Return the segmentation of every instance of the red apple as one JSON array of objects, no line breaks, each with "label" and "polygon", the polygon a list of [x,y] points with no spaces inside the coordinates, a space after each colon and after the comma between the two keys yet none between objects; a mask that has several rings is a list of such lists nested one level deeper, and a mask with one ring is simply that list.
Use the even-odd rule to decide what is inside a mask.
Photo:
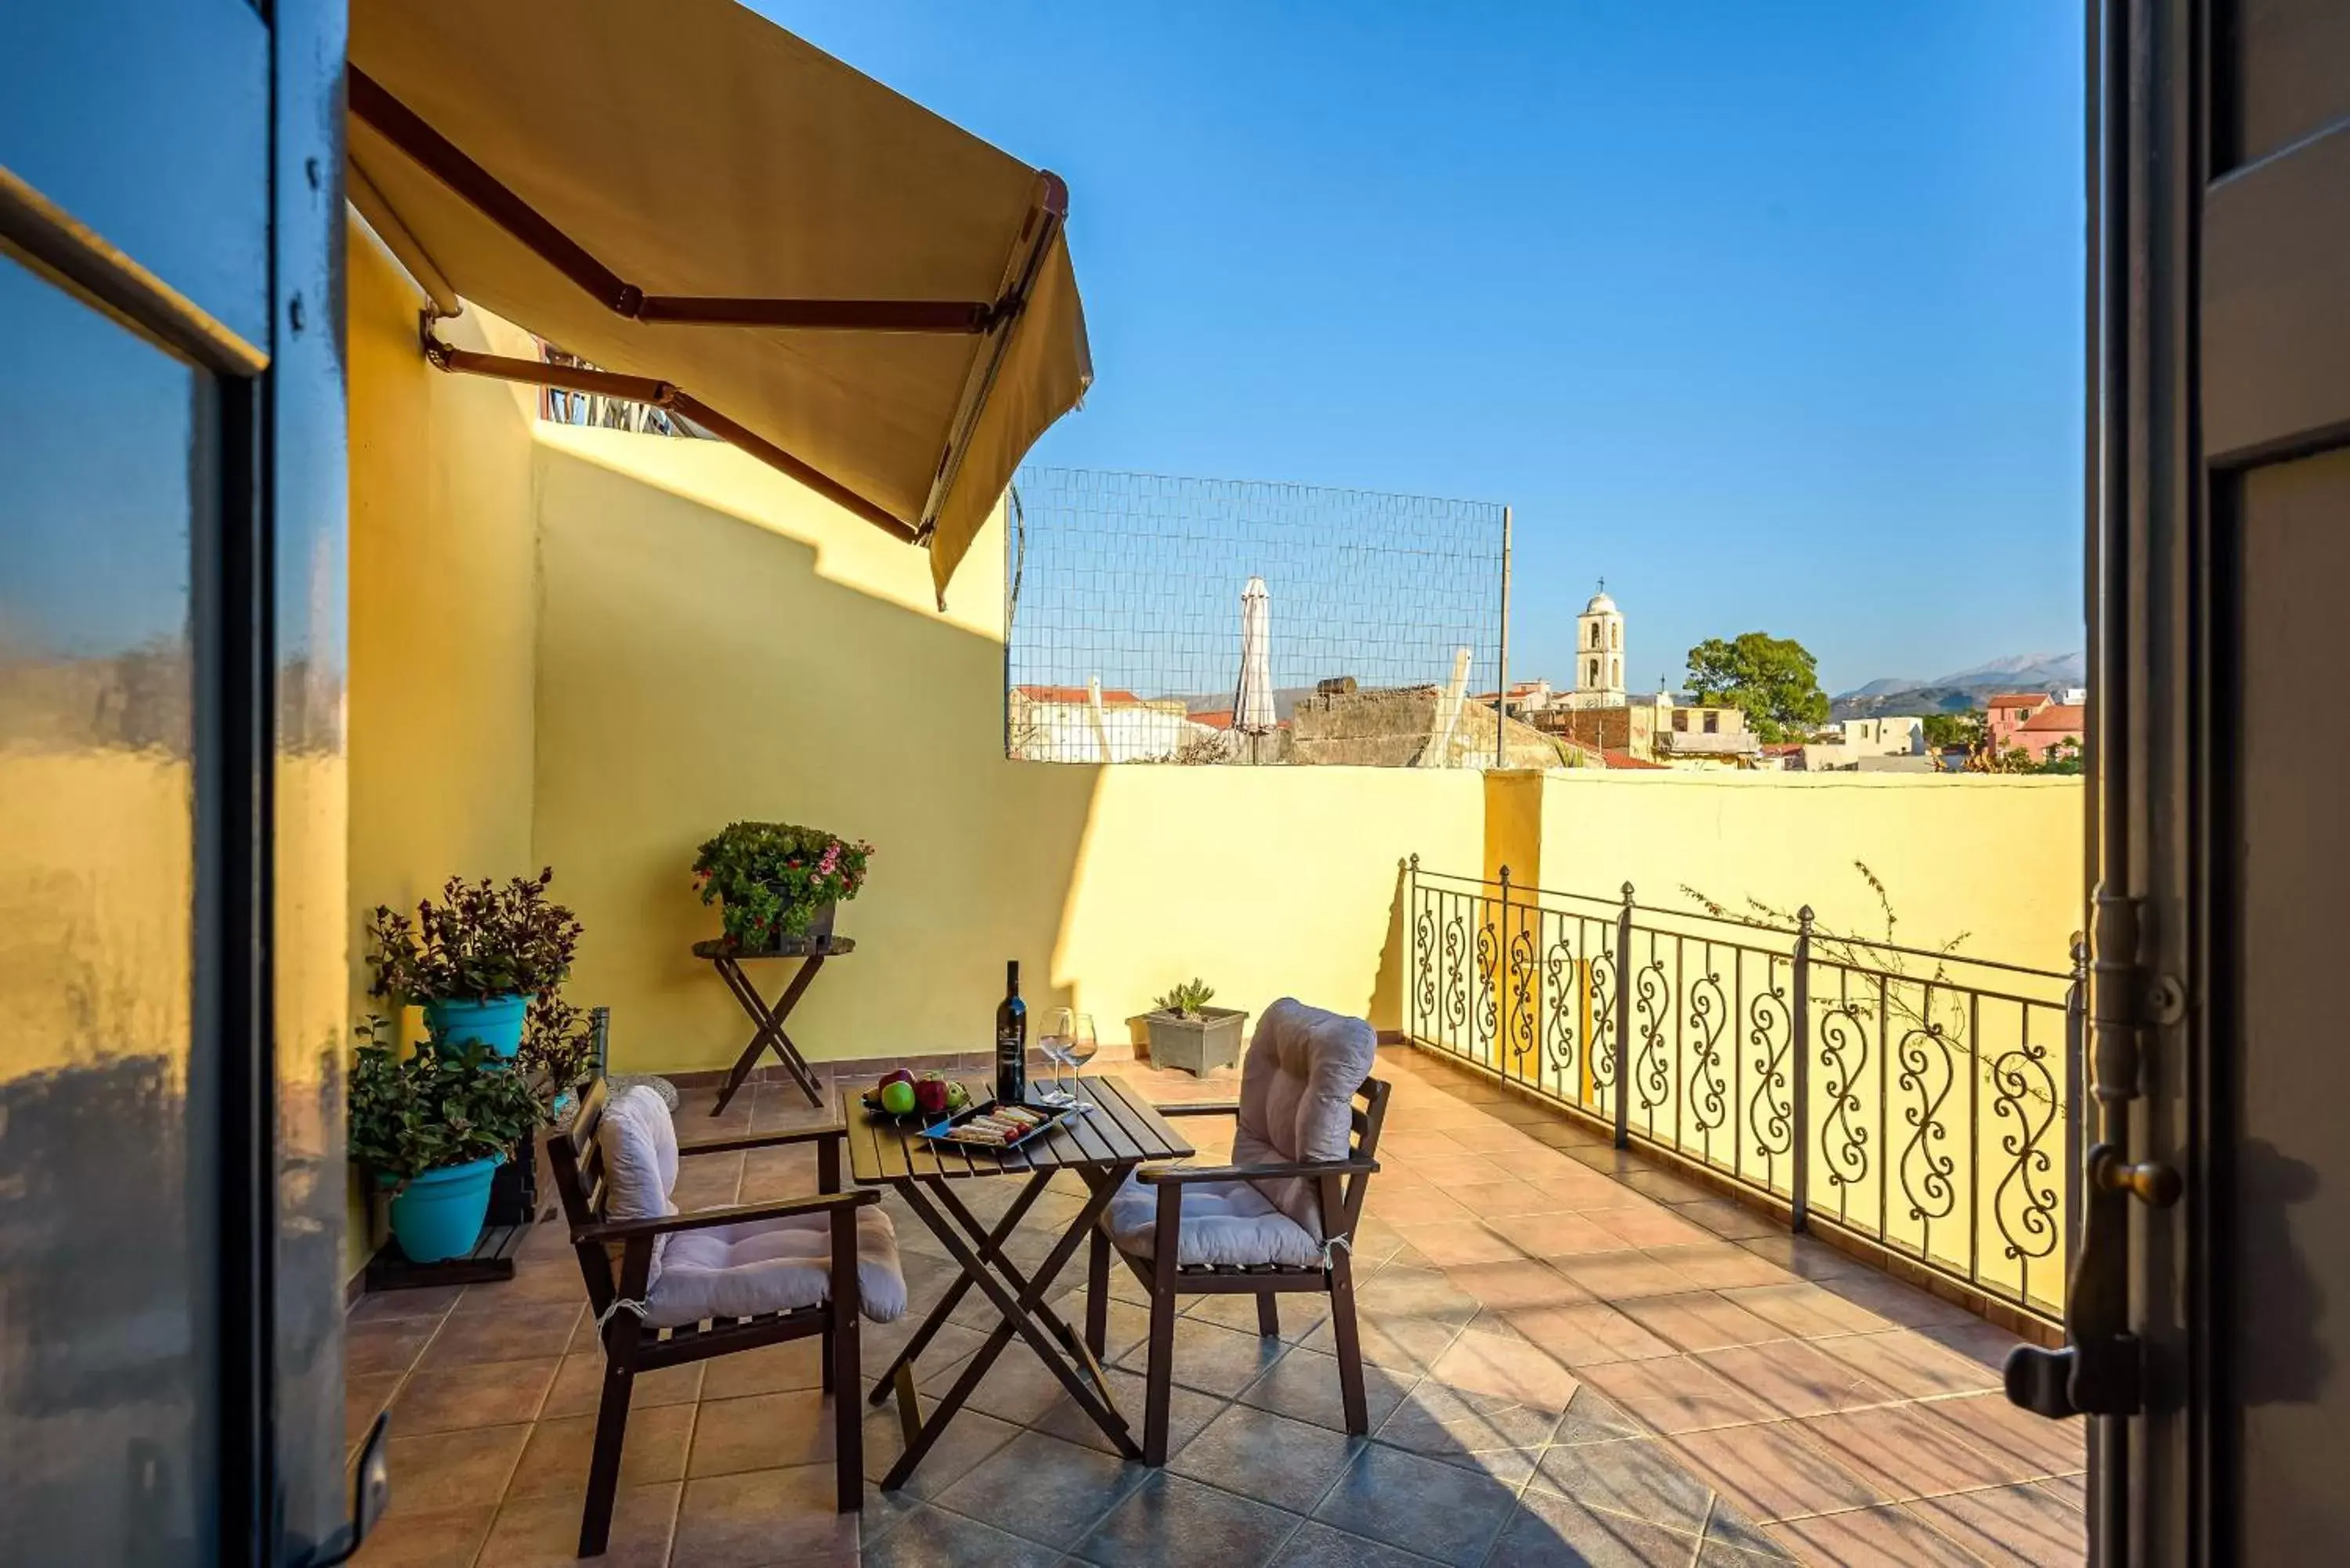
[{"label": "red apple", "polygon": [[915,1075],[910,1070],[899,1069],[884,1075],[879,1081],[880,1085],[885,1087],[889,1084],[902,1082],[910,1085],[915,1082]]},{"label": "red apple", "polygon": [[915,1083],[914,1089],[918,1106],[923,1113],[934,1115],[942,1113],[948,1108],[949,1099],[948,1086],[944,1081],[937,1078],[925,1078]]}]

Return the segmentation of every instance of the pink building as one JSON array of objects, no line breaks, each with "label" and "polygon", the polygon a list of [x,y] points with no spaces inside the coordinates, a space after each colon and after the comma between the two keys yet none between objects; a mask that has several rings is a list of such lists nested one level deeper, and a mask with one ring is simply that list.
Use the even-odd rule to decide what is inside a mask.
[{"label": "pink building", "polygon": [[1988,701],[1986,716],[1989,739],[1994,753],[2002,753],[2014,743],[2014,737],[2042,711],[2054,706],[2054,700],[2044,692],[1996,694]]},{"label": "pink building", "polygon": [[2083,742],[2086,731],[2086,705],[2064,705],[2049,703],[2036,712],[2002,745],[2021,749],[2035,763],[2045,761],[2054,749],[2068,742],[2076,748]]}]

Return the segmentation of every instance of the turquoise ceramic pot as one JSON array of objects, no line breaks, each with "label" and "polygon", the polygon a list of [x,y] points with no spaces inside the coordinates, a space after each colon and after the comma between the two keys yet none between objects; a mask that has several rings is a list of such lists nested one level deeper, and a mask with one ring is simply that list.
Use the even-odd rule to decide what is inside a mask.
[{"label": "turquoise ceramic pot", "polygon": [[470,1253],[479,1239],[485,1219],[494,1173],[501,1159],[491,1158],[432,1170],[413,1178],[390,1203],[392,1233],[411,1262],[432,1263]]},{"label": "turquoise ceramic pot", "polygon": [[531,995],[519,994],[480,1000],[448,1000],[424,1002],[423,1011],[427,1025],[434,1041],[452,1046],[462,1045],[467,1039],[478,1041],[498,1057],[514,1057],[519,1051]]}]

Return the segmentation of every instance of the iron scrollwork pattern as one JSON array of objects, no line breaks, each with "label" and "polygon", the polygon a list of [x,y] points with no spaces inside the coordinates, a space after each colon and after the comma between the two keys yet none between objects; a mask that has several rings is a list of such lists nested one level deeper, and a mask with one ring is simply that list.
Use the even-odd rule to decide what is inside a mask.
[{"label": "iron scrollwork pattern", "polygon": [[2001,1135],[2000,1147],[2012,1161],[1995,1193],[1993,1208],[2006,1258],[2039,1260],[2051,1255],[2062,1238],[2055,1218],[2059,1199],[2057,1189],[2047,1179],[2054,1164],[2045,1138],[2057,1115],[2056,1085],[2046,1062],[2046,1047],[2026,1043],[2001,1054],[1992,1066],[1994,1120],[2012,1125]]},{"label": "iron scrollwork pattern", "polygon": [[1821,1019],[1819,1064],[1827,1071],[1819,1087],[1828,1109],[1820,1127],[1821,1151],[1829,1182],[1839,1189],[1854,1187],[1866,1180],[1872,1168],[1869,1147],[1871,1131],[1860,1119],[1863,1107],[1857,1086],[1870,1059],[1869,1024],[1858,1008],[1847,1001],[1830,1005]]},{"label": "iron scrollwork pattern", "polygon": [[1687,985],[1687,1019],[1693,1041],[1689,1061],[1690,1124],[1707,1138],[1710,1153],[1711,1137],[1727,1125],[1730,1112],[1730,1088],[1723,1073],[1724,1058],[1721,1041],[1729,1023],[1730,1004],[1709,945],[1705,972]]},{"label": "iron scrollwork pattern", "polygon": [[1941,1148],[1949,1131],[1941,1112],[1958,1080],[1956,1054],[1941,1023],[1929,1019],[1904,1031],[1898,1048],[1898,1087],[1915,1100],[1902,1107],[1903,1122],[1911,1129],[1898,1161],[1899,1179],[1912,1220],[1928,1221],[1948,1219],[1956,1209],[1955,1157]]},{"label": "iron scrollwork pattern", "polygon": [[[1796,1118],[1789,1057],[1794,1036],[1792,1010],[1784,985],[1773,983],[1757,991],[1748,1003],[1746,1044],[1754,1054],[1750,1059],[1753,1085],[1747,1106],[1749,1131],[1754,1151],[1775,1161],[1794,1155],[1796,1137]],[[1773,960],[1770,972],[1775,982],[1776,964]]]},{"label": "iron scrollwork pattern", "polygon": [[1537,921],[1548,920],[1555,933],[1544,946],[1542,964],[1545,1000],[1544,1040],[1545,1064],[1549,1074],[1572,1089],[1578,1089],[1577,1059],[1581,966],[1568,931],[1574,927],[1572,917],[1540,910]]},{"label": "iron scrollwork pattern", "polygon": [[1648,958],[1636,971],[1634,1006],[1639,1054],[1634,1068],[1640,1106],[1653,1131],[1656,1111],[1669,1102],[1671,1085],[1671,1065],[1665,1048],[1666,1025],[1671,1015],[1669,975],[1652,936]]}]

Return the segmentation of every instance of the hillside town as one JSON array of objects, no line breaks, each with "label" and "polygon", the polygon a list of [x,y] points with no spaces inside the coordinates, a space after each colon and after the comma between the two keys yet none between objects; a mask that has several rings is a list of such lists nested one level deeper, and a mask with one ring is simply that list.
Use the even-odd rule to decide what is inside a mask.
[{"label": "hillside town", "polygon": [[[1792,720],[1763,711],[1741,691],[1628,690],[1627,616],[1602,582],[1575,618],[1575,659],[1563,685],[1544,676],[1510,681],[1507,690],[1471,691],[1472,650],[1458,648],[1446,680],[1373,688],[1341,671],[1319,676],[1311,687],[1274,684],[1272,593],[1262,576],[1243,587],[1230,696],[1146,695],[1088,677],[1084,684],[1017,683],[1006,691],[1006,753],[1014,759],[1097,763],[1919,774],[2077,773],[2086,725],[2086,689],[2072,685],[2018,691],[1908,688],[1829,701],[1812,685],[1819,717]],[[1889,711],[1905,699],[1917,700],[1917,711]]]}]

